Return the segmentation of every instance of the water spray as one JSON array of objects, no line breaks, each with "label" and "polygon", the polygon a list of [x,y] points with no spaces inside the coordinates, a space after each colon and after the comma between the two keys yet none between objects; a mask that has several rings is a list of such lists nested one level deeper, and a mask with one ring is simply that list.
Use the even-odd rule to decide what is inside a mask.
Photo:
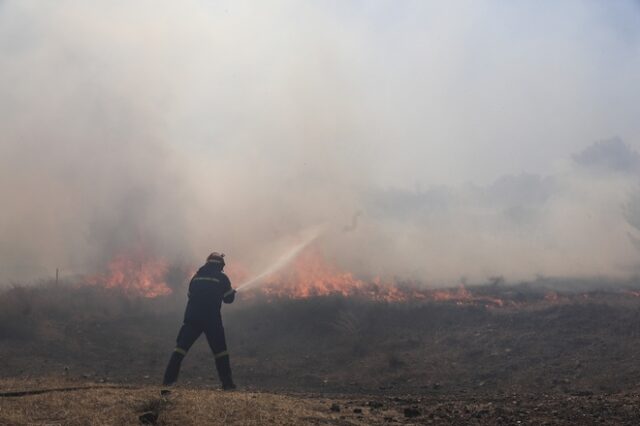
[{"label": "water spray", "polygon": [[302,251],[319,237],[322,232],[322,228],[316,228],[307,238],[281,255],[274,263],[262,272],[239,285],[235,290],[238,291],[259,285],[263,283],[263,279],[273,274],[286,266],[299,255]]}]

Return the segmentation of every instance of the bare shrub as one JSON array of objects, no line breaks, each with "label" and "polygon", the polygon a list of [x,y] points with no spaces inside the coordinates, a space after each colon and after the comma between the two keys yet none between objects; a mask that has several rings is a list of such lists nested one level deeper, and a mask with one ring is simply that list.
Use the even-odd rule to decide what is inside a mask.
[{"label": "bare shrub", "polygon": [[36,332],[37,325],[32,315],[32,300],[29,294],[29,290],[23,287],[15,285],[11,288],[0,295],[0,340],[13,339],[29,339],[33,338]]},{"label": "bare shrub", "polygon": [[366,326],[365,321],[362,315],[358,315],[352,310],[344,310],[339,312],[334,320],[330,324],[332,328],[349,340],[352,347],[352,354],[358,356],[363,356],[367,351],[366,339],[364,335],[364,331]]},{"label": "bare shrub", "polygon": [[402,368],[406,366],[406,364],[399,355],[398,355],[394,352],[393,352],[387,355],[387,362],[390,369],[395,370]]}]

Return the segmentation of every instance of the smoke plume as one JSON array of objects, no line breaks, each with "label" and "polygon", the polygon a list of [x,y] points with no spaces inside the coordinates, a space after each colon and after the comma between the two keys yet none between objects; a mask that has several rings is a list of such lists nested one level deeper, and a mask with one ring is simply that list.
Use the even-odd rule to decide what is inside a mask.
[{"label": "smoke plume", "polygon": [[139,250],[174,261],[198,263],[214,249],[258,272],[300,241],[306,230],[322,224],[327,230],[314,242],[332,262],[363,277],[382,276],[440,286],[500,275],[514,281],[538,276],[627,277],[638,273],[640,145],[640,9],[636,2],[523,2],[265,1],[62,1],[4,0],[0,8],[0,283],[52,276],[58,266],[65,274],[93,273],[118,254]]}]

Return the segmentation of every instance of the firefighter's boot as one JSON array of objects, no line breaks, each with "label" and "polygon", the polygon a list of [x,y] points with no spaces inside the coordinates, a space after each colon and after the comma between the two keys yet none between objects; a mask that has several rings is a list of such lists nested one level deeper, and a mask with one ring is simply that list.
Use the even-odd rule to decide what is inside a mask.
[{"label": "firefighter's boot", "polygon": [[216,367],[222,386],[222,390],[232,390],[237,388],[233,382],[230,365],[230,359],[228,354],[223,354],[225,355],[215,357]]},{"label": "firefighter's boot", "polygon": [[184,354],[176,350],[172,354],[164,374],[163,385],[166,386],[170,386],[174,384],[177,380],[180,371],[181,363],[184,358]]}]

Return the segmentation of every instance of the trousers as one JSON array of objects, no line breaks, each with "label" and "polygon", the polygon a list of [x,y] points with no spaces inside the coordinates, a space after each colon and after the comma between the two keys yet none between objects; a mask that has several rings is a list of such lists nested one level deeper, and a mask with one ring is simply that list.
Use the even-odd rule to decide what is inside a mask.
[{"label": "trousers", "polygon": [[221,321],[215,321],[204,323],[184,323],[179,332],[176,341],[176,347],[171,356],[165,372],[163,383],[165,385],[171,385],[177,381],[182,361],[195,341],[204,333],[215,359],[216,370],[223,386],[227,386],[233,383],[232,379],[229,355],[227,351],[224,329]]}]

